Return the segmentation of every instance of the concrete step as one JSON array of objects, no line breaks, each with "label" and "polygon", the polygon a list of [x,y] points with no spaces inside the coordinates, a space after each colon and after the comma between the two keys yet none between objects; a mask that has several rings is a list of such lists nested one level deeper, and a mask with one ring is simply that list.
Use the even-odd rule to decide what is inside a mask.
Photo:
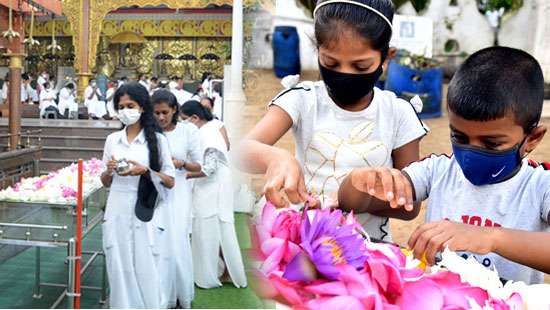
[{"label": "concrete step", "polygon": [[[76,147],[82,146],[87,147],[103,148],[105,143],[106,137],[80,136],[67,136],[45,135],[28,135],[24,134],[21,138],[21,144],[26,145],[40,145],[53,146]],[[8,137],[0,137],[0,145],[7,144]]]},{"label": "concrete step", "polygon": [[[111,133],[117,130],[106,128],[78,128],[56,127],[44,127],[44,128],[32,126],[23,126],[20,132],[24,135],[27,134],[27,131],[30,131],[30,135],[38,135],[37,131],[40,131],[40,135],[45,136],[75,136],[98,137],[107,137]],[[9,132],[8,127],[6,126],[0,126],[0,134],[5,134]]]},{"label": "concrete step", "polygon": [[[29,119],[22,119],[22,134],[21,143],[24,145],[36,145],[40,144],[42,147],[42,158],[40,161],[40,167],[41,173],[45,173],[65,167],[81,158],[85,160],[95,157],[101,159],[103,154],[103,149],[106,137],[113,132],[120,130],[121,126],[120,122],[116,121],[107,121],[101,120],[97,121],[81,120],[51,120]],[[0,119],[0,136],[8,132],[8,124],[6,119]],[[7,146],[7,137],[0,137],[0,149]],[[38,130],[42,131],[39,133],[35,132]]]},{"label": "concrete step", "polygon": [[62,159],[70,160],[75,161],[81,158],[86,160],[94,157],[101,158],[103,153],[103,147],[96,148],[92,147],[76,147],[54,146],[43,146],[42,153],[43,158]]}]

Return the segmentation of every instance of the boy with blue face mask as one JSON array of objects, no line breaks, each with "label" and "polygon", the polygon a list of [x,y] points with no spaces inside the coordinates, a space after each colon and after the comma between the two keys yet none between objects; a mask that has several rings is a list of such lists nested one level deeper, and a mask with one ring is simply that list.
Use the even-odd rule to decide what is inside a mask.
[{"label": "boy with blue face mask", "polygon": [[[425,218],[426,223],[418,227],[410,237],[408,244],[418,259],[425,255],[429,263],[434,263],[436,253],[448,247],[452,250],[475,256],[479,262],[490,268],[495,267],[502,278],[530,283],[541,283],[544,279],[543,272],[550,273],[550,178],[550,165],[540,165],[525,158],[541,141],[546,132],[546,127],[539,125],[544,97],[544,81],[541,68],[533,57],[520,50],[503,47],[492,47],[480,51],[469,57],[456,73],[449,86],[448,106],[453,156],[431,156],[400,170],[385,168],[363,168],[355,170],[347,176],[339,191],[340,208],[381,215],[388,214],[395,216],[397,210],[415,217],[420,209],[412,204],[429,198]],[[372,203],[378,200],[387,201],[385,207]]]}]

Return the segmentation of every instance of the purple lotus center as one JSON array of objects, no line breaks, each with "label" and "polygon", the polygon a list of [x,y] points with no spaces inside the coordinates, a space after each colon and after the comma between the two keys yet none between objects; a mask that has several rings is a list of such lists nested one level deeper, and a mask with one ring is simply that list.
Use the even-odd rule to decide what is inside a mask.
[{"label": "purple lotus center", "polygon": [[330,246],[330,252],[332,257],[332,261],[335,265],[346,264],[347,262],[344,256],[344,252],[343,250],[334,239],[330,238],[328,238],[328,239],[322,242],[322,244]]}]

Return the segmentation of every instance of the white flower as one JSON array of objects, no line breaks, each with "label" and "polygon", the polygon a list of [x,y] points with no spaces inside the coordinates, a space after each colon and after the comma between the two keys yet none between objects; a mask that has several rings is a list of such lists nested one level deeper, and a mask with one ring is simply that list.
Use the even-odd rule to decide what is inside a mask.
[{"label": "white flower", "polygon": [[462,257],[446,248],[443,252],[441,261],[438,265],[443,266],[450,271],[460,275],[461,281],[466,282],[474,286],[479,287],[487,291],[492,297],[502,299],[501,295],[503,286],[496,269],[491,270],[479,263],[476,259],[471,256],[466,259],[462,258]]},{"label": "white flower", "polygon": [[[487,291],[492,298],[500,300],[508,300],[515,292],[521,296],[524,303],[525,309],[534,310],[546,310],[550,309],[550,284],[542,284],[528,285],[523,282],[508,281],[504,286],[500,280],[497,271],[488,269],[471,257],[464,259],[447,248],[442,252],[442,261],[431,272],[436,272],[444,268],[459,275],[462,281],[468,283],[473,286],[479,287]],[[492,308],[486,305],[481,307],[475,303],[475,301],[470,300],[471,309],[478,310],[486,310]]]}]

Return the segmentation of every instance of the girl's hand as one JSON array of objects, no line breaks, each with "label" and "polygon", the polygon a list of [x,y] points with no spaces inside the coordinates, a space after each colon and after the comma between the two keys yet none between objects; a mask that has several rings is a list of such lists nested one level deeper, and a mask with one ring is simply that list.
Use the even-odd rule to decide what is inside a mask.
[{"label": "girl's hand", "polygon": [[117,165],[117,161],[115,159],[113,155],[112,158],[112,159],[108,161],[107,165],[107,169],[106,171],[108,175],[113,175],[113,174],[115,170]]},{"label": "girl's hand", "polygon": [[148,168],[132,160],[128,160],[128,163],[132,165],[133,166],[129,169],[123,172],[119,173],[120,176],[139,176],[144,174],[148,172]]},{"label": "girl's hand", "polygon": [[266,181],[264,188],[264,192],[267,200],[274,204],[277,208],[288,206],[288,202],[295,204],[303,203],[310,199],[306,189],[303,174],[299,164],[295,158],[289,154],[285,154],[269,164],[265,175]]},{"label": "girl's hand", "polygon": [[176,169],[180,169],[184,168],[186,163],[182,160],[178,160],[174,158],[172,158],[173,163]]},{"label": "girl's hand", "polygon": [[354,169],[351,173],[351,182],[353,187],[360,191],[368,194],[380,200],[389,202],[391,208],[398,208],[403,207],[409,211],[413,211],[413,188],[408,178],[400,170],[383,167],[369,168]]}]

